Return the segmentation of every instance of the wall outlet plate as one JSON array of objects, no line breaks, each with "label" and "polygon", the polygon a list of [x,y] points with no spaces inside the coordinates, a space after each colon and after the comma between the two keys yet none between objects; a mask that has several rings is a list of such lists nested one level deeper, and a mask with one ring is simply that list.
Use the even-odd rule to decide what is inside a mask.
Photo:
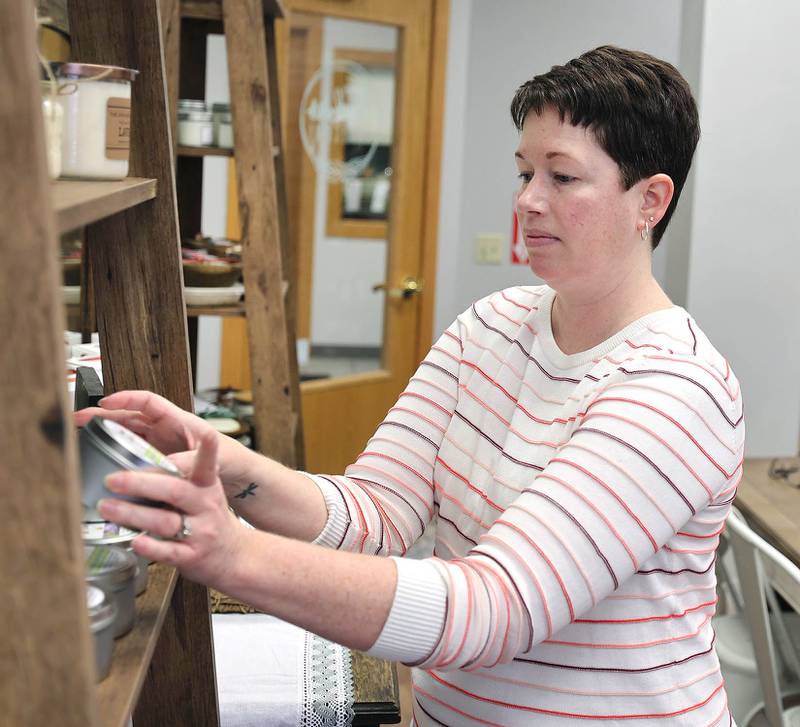
[{"label": "wall outlet plate", "polygon": [[502,234],[495,233],[489,234],[481,234],[476,236],[474,242],[474,262],[480,264],[500,264],[502,260],[505,238]]}]

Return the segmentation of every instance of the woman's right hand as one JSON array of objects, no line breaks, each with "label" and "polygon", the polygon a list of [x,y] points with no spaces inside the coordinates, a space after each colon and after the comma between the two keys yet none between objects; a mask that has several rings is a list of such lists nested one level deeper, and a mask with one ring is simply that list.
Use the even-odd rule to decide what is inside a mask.
[{"label": "woman's right hand", "polygon": [[219,476],[226,489],[233,487],[231,494],[237,494],[241,488],[238,483],[245,476],[248,450],[238,442],[217,432],[207,421],[182,409],[163,397],[151,392],[138,390],[115,392],[99,401],[100,406],[83,409],[74,413],[74,423],[82,427],[94,416],[110,419],[119,423],[139,435],[155,448],[164,454],[185,474],[192,471],[199,444],[205,434],[213,433],[217,437],[219,445]]},{"label": "woman's right hand", "polygon": [[207,422],[191,413],[184,410],[159,395],[146,391],[120,391],[105,397],[99,402],[100,406],[87,408],[74,413],[74,421],[79,426],[84,426],[92,417],[97,416],[116,421],[145,439],[152,446],[167,455],[188,450],[195,450],[204,434],[215,430]]}]

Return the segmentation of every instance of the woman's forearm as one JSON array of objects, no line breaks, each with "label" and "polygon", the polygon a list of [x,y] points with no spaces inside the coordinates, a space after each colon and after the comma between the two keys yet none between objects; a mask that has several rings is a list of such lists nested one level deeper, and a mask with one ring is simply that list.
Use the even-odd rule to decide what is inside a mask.
[{"label": "woman's forearm", "polygon": [[310,478],[279,463],[244,447],[231,441],[231,445],[226,445],[227,452],[222,452],[223,472],[223,486],[230,504],[238,514],[257,528],[292,538],[308,541],[314,540],[322,530],[327,520],[328,512],[322,493]]},{"label": "woman's forearm", "polygon": [[222,581],[214,585],[228,594],[278,617],[334,641],[359,650],[368,650],[380,635],[391,609],[397,582],[396,567],[391,559],[331,550],[267,533],[250,530],[243,536],[247,542],[221,576]]}]

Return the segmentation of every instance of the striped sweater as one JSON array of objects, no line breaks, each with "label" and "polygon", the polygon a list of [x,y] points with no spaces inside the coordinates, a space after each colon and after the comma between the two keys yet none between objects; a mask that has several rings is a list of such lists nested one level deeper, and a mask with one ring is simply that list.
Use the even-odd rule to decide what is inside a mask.
[{"label": "striped sweater", "polygon": [[321,545],[371,554],[402,556],[431,520],[437,524],[434,557],[420,560],[396,557],[398,583],[390,615],[371,654],[413,664],[414,721],[418,725],[526,725],[614,724],[711,726],[732,724],[714,645],[715,552],[741,473],[744,433],[740,388],[728,365],[684,309],[676,307],[646,315],[590,351],[566,356],[554,341],[549,320],[555,292],[545,287],[513,287],[482,299],[459,317],[436,343],[355,463],[341,476],[313,476],[328,505],[329,519],[317,542]]}]

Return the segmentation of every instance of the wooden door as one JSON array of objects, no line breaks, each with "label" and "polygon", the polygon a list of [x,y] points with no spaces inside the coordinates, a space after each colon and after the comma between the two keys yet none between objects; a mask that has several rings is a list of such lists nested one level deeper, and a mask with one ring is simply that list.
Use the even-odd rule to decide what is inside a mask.
[{"label": "wooden door", "polygon": [[[358,455],[409,379],[430,344],[438,187],[439,141],[444,52],[445,3],[432,0],[350,0],[287,0],[288,17],[278,30],[289,233],[294,257],[289,263],[297,313],[297,338],[305,342],[309,357],[301,356],[303,419],[307,470],[317,472],[339,472]],[[236,384],[235,372],[245,359],[231,332],[236,323],[225,323],[222,384]]]}]

